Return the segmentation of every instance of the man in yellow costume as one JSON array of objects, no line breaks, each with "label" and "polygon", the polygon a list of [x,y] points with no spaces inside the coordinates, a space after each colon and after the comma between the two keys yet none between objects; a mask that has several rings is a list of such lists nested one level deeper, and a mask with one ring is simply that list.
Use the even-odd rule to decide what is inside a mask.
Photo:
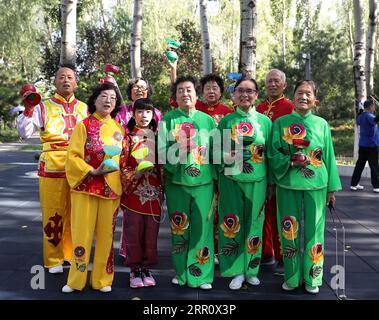
[{"label": "man in yellow costume", "polygon": [[77,122],[81,121],[88,115],[87,105],[75,98],[74,91],[77,86],[76,78],[73,66],[69,65],[61,65],[57,71],[54,82],[56,92],[53,97],[42,102],[36,106],[25,105],[25,111],[17,117],[17,129],[20,136],[28,139],[36,130],[40,130],[40,138],[43,144],[43,151],[40,157],[38,169],[40,202],[42,212],[43,234],[43,254],[44,266],[49,269],[49,273],[62,273],[64,260],[71,261],[72,255],[72,246],[70,226],[70,189],[66,179],[65,166],[68,145],[71,134]]}]

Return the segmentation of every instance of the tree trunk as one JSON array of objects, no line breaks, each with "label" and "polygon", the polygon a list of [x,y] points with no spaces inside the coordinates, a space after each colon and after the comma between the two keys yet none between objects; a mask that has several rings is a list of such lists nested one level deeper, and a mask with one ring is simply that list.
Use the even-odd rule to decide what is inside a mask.
[{"label": "tree trunk", "polygon": [[132,78],[139,78],[142,76],[141,71],[141,47],[142,25],[142,0],[134,0],[134,5],[133,22],[131,34],[131,74]]},{"label": "tree trunk", "polygon": [[202,49],[203,71],[203,75],[208,74],[212,72],[212,60],[210,46],[210,42],[208,30],[207,13],[207,6],[206,4],[207,0],[199,0],[200,12],[200,24],[201,28],[202,44]]},{"label": "tree trunk", "polygon": [[376,46],[376,37],[377,31],[376,33],[377,19],[377,0],[369,0],[369,16],[368,27],[367,42],[366,65],[365,73],[366,79],[366,85],[367,95],[374,94],[374,81],[373,76],[374,62]]},{"label": "tree trunk", "polygon": [[282,0],[282,62],[284,67],[286,64],[286,36],[285,32],[286,28],[286,13],[285,2],[286,1]]},{"label": "tree trunk", "polygon": [[257,21],[256,4],[256,0],[240,0],[241,8],[241,26],[240,47],[240,51],[239,72],[245,73],[254,78],[256,74],[256,25]]},{"label": "tree trunk", "polygon": [[77,0],[61,0],[61,16],[62,30],[61,47],[60,64],[70,64],[75,65],[76,59],[76,20]]},{"label": "tree trunk", "polygon": [[[354,0],[354,9],[355,31],[355,35],[353,71],[354,80],[355,96],[355,117],[362,106],[366,98],[366,90],[365,67],[365,58],[366,54],[364,21],[363,0]],[[358,129],[356,124],[355,127],[354,154],[353,152],[354,159],[358,159]]]}]

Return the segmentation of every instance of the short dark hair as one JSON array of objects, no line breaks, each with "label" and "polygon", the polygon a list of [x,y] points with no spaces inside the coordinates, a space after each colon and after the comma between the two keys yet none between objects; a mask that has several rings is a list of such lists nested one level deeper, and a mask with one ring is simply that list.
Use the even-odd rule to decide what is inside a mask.
[{"label": "short dark hair", "polygon": [[368,99],[364,102],[363,107],[366,109],[372,107],[374,104],[374,100],[370,98]]},{"label": "short dark hair", "polygon": [[213,81],[217,83],[217,84],[220,88],[221,94],[225,93],[224,92],[224,81],[220,76],[211,73],[204,76],[200,79],[201,89],[203,93],[206,83]]},{"label": "short dark hair", "polygon": [[[155,132],[157,129],[157,124],[154,118],[155,114],[153,103],[149,98],[141,98],[136,100],[133,104],[133,114],[134,116],[136,110],[152,110],[153,114],[153,117],[149,125],[149,129],[150,129]],[[127,127],[129,131],[133,130],[136,124],[135,118],[133,117],[132,117],[127,124]]]},{"label": "short dark hair", "polygon": [[171,92],[172,98],[173,96],[176,102],[176,91],[179,84],[185,82],[189,82],[193,83],[196,93],[197,97],[199,94],[199,90],[198,83],[197,79],[191,76],[180,76],[182,77],[178,77],[171,87]]},{"label": "short dark hair", "polygon": [[234,90],[238,87],[241,82],[246,81],[252,81],[250,82],[254,83],[256,91],[259,92],[259,88],[256,80],[248,75],[246,74],[242,74],[241,78],[236,82],[234,86]]},{"label": "short dark hair", "polygon": [[89,97],[87,101],[88,109],[89,113],[92,114],[96,111],[95,101],[102,91],[109,90],[114,90],[116,94],[116,104],[115,108],[111,113],[111,117],[114,118],[120,110],[121,101],[121,97],[120,95],[117,87],[109,83],[105,83],[97,86],[92,92],[91,96]]},{"label": "short dark hair", "polygon": [[72,70],[75,76],[75,80],[77,81],[78,80],[77,77],[76,72],[75,65],[70,63],[64,63],[59,65],[57,71],[56,69],[54,80],[56,80],[57,75],[58,71],[62,68],[67,68]]},{"label": "short dark hair", "polygon": [[298,88],[299,87],[304,84],[306,84],[310,85],[312,89],[315,96],[316,96],[317,90],[315,82],[311,80],[300,80],[296,82],[294,90],[294,95],[295,93]]},{"label": "short dark hair", "polygon": [[131,93],[134,86],[138,81],[145,81],[147,86],[147,99],[148,97],[149,99],[153,92],[153,88],[149,81],[143,78],[134,78],[129,80],[127,85],[126,88],[127,95],[129,100],[132,101],[132,97]]}]

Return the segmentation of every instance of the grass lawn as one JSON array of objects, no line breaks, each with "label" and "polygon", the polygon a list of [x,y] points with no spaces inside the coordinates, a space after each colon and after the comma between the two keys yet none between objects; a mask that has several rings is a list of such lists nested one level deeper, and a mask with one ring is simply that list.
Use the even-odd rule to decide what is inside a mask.
[{"label": "grass lawn", "polygon": [[348,160],[352,159],[353,155],[354,141],[354,124],[352,120],[347,122],[340,122],[330,123],[331,127],[334,149],[336,158],[343,160]]}]

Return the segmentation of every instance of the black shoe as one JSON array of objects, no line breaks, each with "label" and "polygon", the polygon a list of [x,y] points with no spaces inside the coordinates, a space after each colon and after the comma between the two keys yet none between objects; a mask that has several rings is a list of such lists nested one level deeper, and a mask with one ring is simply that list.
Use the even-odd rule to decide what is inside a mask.
[{"label": "black shoe", "polygon": [[284,266],[283,261],[278,261],[278,262],[275,268],[275,271],[274,275],[280,276],[284,276]]},{"label": "black shoe", "polygon": [[263,266],[265,266],[274,265],[276,261],[274,256],[270,256],[272,257],[262,257],[260,265]]}]

